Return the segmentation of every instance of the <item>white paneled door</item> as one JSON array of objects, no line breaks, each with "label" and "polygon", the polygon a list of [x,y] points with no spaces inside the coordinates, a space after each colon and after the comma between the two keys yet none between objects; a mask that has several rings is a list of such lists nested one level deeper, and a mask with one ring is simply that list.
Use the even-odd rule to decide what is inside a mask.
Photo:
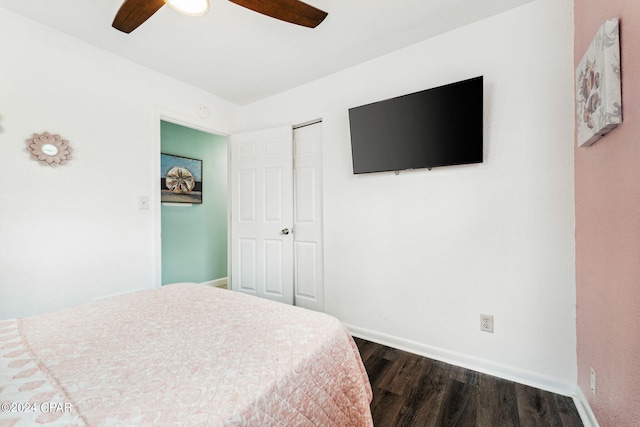
[{"label": "white paneled door", "polygon": [[230,139],[231,157],[231,288],[235,290],[286,303],[293,304],[294,296],[293,273],[293,179],[292,142],[293,138],[291,126],[233,135]]}]

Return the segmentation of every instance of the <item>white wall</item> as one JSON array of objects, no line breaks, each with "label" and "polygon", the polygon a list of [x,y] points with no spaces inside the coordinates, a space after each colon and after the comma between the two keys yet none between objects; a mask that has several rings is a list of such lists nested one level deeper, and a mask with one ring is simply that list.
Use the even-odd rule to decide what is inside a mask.
[{"label": "white wall", "polygon": [[[196,89],[133,64],[0,8],[0,39],[5,40],[0,57],[0,141],[3,163],[3,184],[0,188],[0,318],[28,315],[80,303],[99,296],[154,286],[158,280],[154,251],[158,220],[155,167],[159,146],[157,108],[187,119],[195,115],[196,106],[207,105],[212,111],[211,128],[243,131],[324,118],[325,307],[360,334],[530,383],[567,391],[576,381],[573,177],[572,0],[540,0],[241,109]],[[485,164],[419,171],[358,176],[352,175],[347,108],[471,77],[485,75]],[[44,167],[29,159],[24,142],[33,132],[60,132],[74,147],[74,160],[59,169]],[[479,313],[495,314],[495,334],[479,333]],[[150,195],[153,210],[138,211],[137,196]]]},{"label": "white wall", "polygon": [[[244,108],[239,130],[248,130],[323,118],[324,151],[325,287],[325,309],[351,326],[357,334],[553,390],[572,393],[576,378],[573,174],[572,0],[541,0],[407,48]],[[485,163],[478,165],[460,166],[400,173],[352,175],[347,108],[483,74],[485,83]],[[479,313],[495,315],[495,334],[479,332]]]},{"label": "white wall", "polygon": [[[159,201],[155,189],[159,187],[159,111],[197,120],[195,108],[205,104],[211,111],[211,126],[226,131],[238,108],[209,94],[144,68],[0,8],[0,39],[4,41],[0,58],[0,146],[2,151],[3,177],[0,187],[0,318],[29,315],[76,304],[101,296],[159,285],[153,239],[158,235]],[[73,159],[66,166],[55,168],[40,165],[28,156],[25,142],[32,134],[45,132],[60,133],[73,147]],[[152,210],[142,211],[136,209],[139,195],[150,196]]]}]

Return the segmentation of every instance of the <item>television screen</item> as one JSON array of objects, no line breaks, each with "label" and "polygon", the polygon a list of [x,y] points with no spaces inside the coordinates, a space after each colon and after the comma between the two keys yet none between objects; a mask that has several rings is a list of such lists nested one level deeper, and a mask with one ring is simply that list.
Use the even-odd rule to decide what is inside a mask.
[{"label": "television screen", "polygon": [[483,162],[483,77],[479,76],[471,79],[349,109],[349,116],[354,174],[424,168]]}]

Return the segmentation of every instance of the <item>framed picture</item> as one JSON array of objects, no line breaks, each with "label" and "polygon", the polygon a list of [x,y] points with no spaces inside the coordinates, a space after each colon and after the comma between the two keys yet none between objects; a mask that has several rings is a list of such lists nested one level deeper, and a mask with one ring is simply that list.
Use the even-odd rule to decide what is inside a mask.
[{"label": "framed picture", "polygon": [[161,202],[202,204],[202,160],[194,159],[161,153]]},{"label": "framed picture", "polygon": [[578,66],[576,70],[576,92],[577,140],[578,146],[589,146],[620,124],[622,120],[619,27],[619,18],[613,18],[603,23]]}]

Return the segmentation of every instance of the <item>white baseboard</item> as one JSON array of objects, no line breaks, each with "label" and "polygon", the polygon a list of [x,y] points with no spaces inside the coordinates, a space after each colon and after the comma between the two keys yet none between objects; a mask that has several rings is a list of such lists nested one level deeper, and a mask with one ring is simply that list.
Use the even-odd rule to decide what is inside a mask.
[{"label": "white baseboard", "polygon": [[223,287],[228,286],[228,279],[229,278],[226,277],[222,278],[200,283],[202,284],[210,286],[219,287]]},{"label": "white baseboard", "polygon": [[599,424],[590,406],[586,397],[579,386],[576,385],[575,395],[573,396],[574,402],[582,420],[584,427],[599,427]]},{"label": "white baseboard", "polygon": [[346,324],[352,335],[364,339],[447,363],[505,379],[573,398],[575,397],[576,385],[561,379],[514,367],[435,347],[409,340]]}]

